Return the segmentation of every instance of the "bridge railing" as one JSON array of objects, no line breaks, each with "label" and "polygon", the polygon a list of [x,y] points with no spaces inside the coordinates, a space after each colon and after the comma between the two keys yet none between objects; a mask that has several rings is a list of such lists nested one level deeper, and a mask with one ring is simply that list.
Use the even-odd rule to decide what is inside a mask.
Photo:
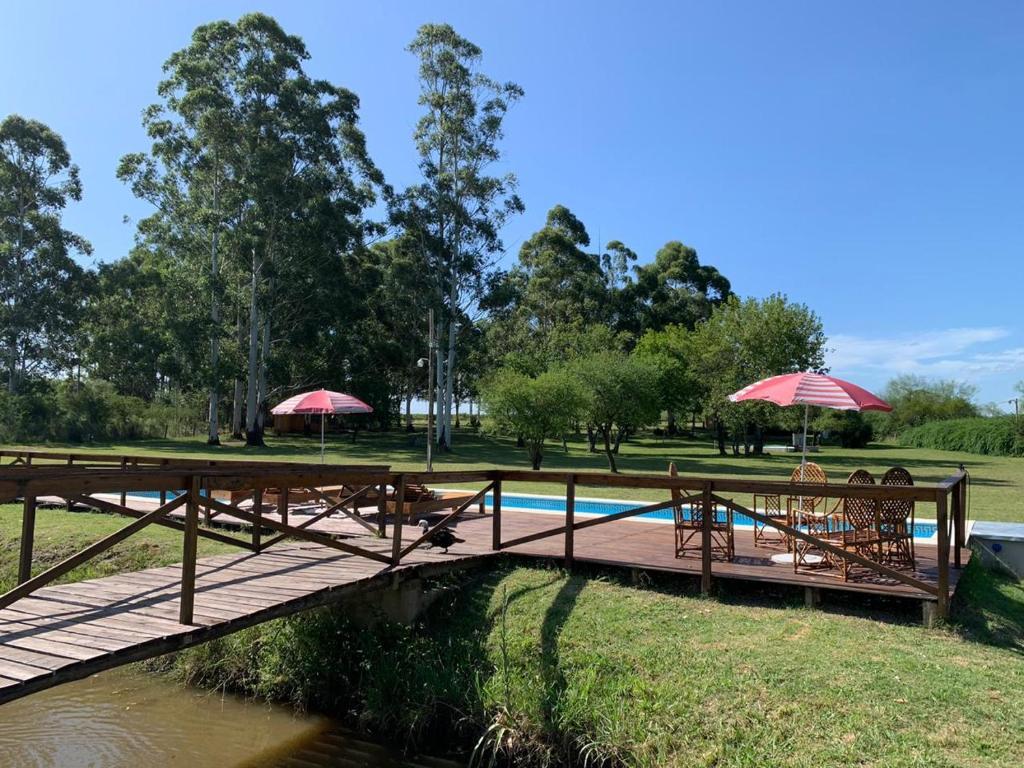
[{"label": "bridge railing", "polygon": [[[183,533],[181,622],[192,623],[198,538],[207,538],[257,554],[289,538],[310,542],[393,567],[491,494],[492,550],[499,551],[553,536],[563,536],[565,564],[574,565],[576,531],[678,506],[685,502],[707,510],[720,506],[739,512],[789,538],[803,540],[834,557],[935,596],[940,617],[948,614],[950,547],[954,545],[954,567],[960,568],[960,551],[965,541],[966,474],[960,471],[938,484],[900,487],[886,486],[814,485],[784,482],[725,478],[504,470],[499,469],[425,473],[396,473],[382,467],[224,461],[217,465],[191,460],[117,456],[113,465],[89,465],[94,455],[2,451],[0,456],[20,459],[16,465],[0,468],[0,499],[23,498],[22,533],[17,587],[0,596],[0,609],[46,585],[152,524],[172,528]],[[871,559],[734,500],[737,494],[775,494],[781,497],[860,498],[934,504],[937,533],[937,583]],[[133,518],[133,522],[39,574],[31,575],[32,556],[37,499],[47,495]],[[565,486],[565,521],[552,528],[505,540],[502,531],[502,491],[509,483],[545,483]],[[423,533],[404,541],[408,487],[413,484],[473,483],[483,485]],[[577,487],[664,490],[670,498],[599,517],[577,518],[575,511]],[[387,502],[394,503],[390,534],[390,554],[312,530],[314,523],[338,511],[379,536],[387,536]],[[713,575],[711,515],[701,516],[701,585],[708,592]],[[318,499],[326,507],[295,526],[288,519],[289,498],[299,494]],[[250,540],[230,536],[212,527],[217,517],[234,519],[250,526]],[[141,491],[160,494],[157,508],[145,513],[126,504],[126,496]],[[365,519],[358,510],[377,501],[377,525]],[[96,496],[101,493],[120,494],[120,504]],[[276,517],[267,517],[268,506],[276,511]],[[264,541],[266,529],[276,534]]]}]

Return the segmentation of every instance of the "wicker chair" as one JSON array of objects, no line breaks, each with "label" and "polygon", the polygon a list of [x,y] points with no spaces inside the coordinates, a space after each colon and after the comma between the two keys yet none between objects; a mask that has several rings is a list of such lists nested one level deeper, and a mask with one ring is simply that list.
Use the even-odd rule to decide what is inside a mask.
[{"label": "wicker chair", "polygon": [[[824,496],[809,497],[800,496],[788,498],[787,512],[788,524],[797,528],[802,528],[809,535],[825,539],[830,536],[830,516]],[[789,545],[793,553],[794,572],[801,567],[828,567],[829,561],[823,555],[813,561],[808,557],[816,548],[813,543],[794,537]],[[809,462],[804,465],[795,472],[790,481],[814,485],[827,485],[827,476],[823,469],[816,463]]]},{"label": "wicker chair", "polygon": [[[915,569],[915,558],[913,534],[915,502],[906,500],[886,499],[881,502],[879,526],[881,557],[887,564]],[[913,486],[913,480],[908,470],[901,467],[895,467],[888,470],[881,479],[881,486]]]},{"label": "wicker chair", "polygon": [[[830,543],[879,562],[882,558],[882,541],[880,535],[880,507],[876,499],[843,497],[837,506],[837,510],[841,507],[841,523],[837,525],[830,537]],[[851,474],[847,481],[847,485],[875,485],[875,479],[871,473],[859,468]],[[848,581],[851,563],[843,558],[834,558],[844,581]]]},{"label": "wicker chair", "polygon": [[[704,514],[703,503],[699,501],[677,503],[673,508],[675,535],[675,558],[682,558],[692,553],[699,556],[702,551],[702,535]],[[724,518],[720,520],[714,510],[714,504],[712,501],[711,526],[711,558],[719,560],[732,561],[735,555],[735,543],[732,508],[726,508]],[[674,462],[669,465],[669,475],[673,477],[677,476],[677,470]],[[679,498],[680,491],[673,489],[673,499]]]},{"label": "wicker chair", "polygon": [[[788,508],[788,502],[784,505],[782,496],[778,494],[753,494],[754,511],[762,511],[765,516],[787,524],[792,524]],[[764,523],[755,520],[753,530],[754,546],[763,545],[785,545],[789,547],[789,537]],[[806,483],[823,484],[827,482],[826,475],[819,465],[811,461],[801,466],[796,467],[789,478],[792,483],[802,482]]]}]

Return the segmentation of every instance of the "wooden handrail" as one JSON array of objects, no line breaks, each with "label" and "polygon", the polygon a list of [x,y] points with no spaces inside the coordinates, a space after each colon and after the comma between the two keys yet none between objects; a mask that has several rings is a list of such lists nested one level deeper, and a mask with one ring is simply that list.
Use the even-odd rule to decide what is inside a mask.
[{"label": "wooden handrail", "polygon": [[406,556],[430,538],[433,533],[437,530],[442,529],[453,520],[461,515],[474,504],[481,500],[493,488],[493,483],[488,485],[462,504],[452,512],[446,515],[432,527],[419,537],[400,551],[399,556],[399,561]]},{"label": "wooden handrail", "polygon": [[0,596],[0,609],[5,607],[56,579],[131,536],[185,503],[187,497],[181,496],[149,513],[143,515],[127,525],[79,551],[54,566],[22,583]]},{"label": "wooden handrail", "polygon": [[348,553],[385,563],[391,565],[391,560],[376,552],[345,543],[326,535],[280,523],[271,519],[259,517],[232,506],[208,497],[200,497],[199,506],[210,507],[249,523],[254,526],[258,524],[286,534],[295,538],[303,539]]}]

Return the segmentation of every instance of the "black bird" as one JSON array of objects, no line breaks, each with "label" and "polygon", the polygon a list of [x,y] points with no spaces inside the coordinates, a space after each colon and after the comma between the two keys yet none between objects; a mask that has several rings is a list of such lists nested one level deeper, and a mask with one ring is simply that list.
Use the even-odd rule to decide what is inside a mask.
[{"label": "black bird", "polygon": [[464,543],[465,540],[457,537],[446,527],[430,531],[430,526],[427,520],[423,520],[418,524],[424,533],[430,532],[427,541],[431,547],[440,547],[447,553],[448,548],[457,543]]}]

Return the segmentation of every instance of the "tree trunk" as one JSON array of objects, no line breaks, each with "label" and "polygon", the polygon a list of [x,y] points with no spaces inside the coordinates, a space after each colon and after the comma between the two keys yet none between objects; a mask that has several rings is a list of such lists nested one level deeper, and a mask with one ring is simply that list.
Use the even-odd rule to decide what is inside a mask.
[{"label": "tree trunk", "polygon": [[262,333],[262,346],[258,378],[259,392],[257,411],[257,427],[261,445],[264,444],[266,410],[264,406],[268,401],[269,397],[267,379],[267,370],[271,344],[271,327],[270,312],[265,312]]},{"label": "tree trunk", "polygon": [[671,436],[676,436],[678,433],[678,429],[676,415],[673,410],[667,410],[667,434]]},{"label": "tree trunk", "polygon": [[588,449],[590,453],[596,453],[596,444],[597,436],[595,430],[593,426],[588,424],[587,429]]},{"label": "tree trunk", "polygon": [[461,428],[460,411],[460,400],[456,398],[454,401],[454,428]]},{"label": "tree trunk", "polygon": [[453,316],[449,319],[448,328],[448,345],[445,389],[444,393],[445,409],[445,433],[446,441],[443,448],[449,452],[452,447],[452,410],[454,394],[454,381],[456,366],[456,326],[454,314],[456,296],[454,286],[451,292],[450,299]]},{"label": "tree trunk", "polygon": [[531,443],[529,451],[533,470],[540,470],[543,457],[542,446]]},{"label": "tree trunk", "polygon": [[413,398],[412,384],[410,383],[409,387],[406,393],[405,404],[405,414],[406,430],[410,432],[414,430],[411,409],[411,405]]},{"label": "tree trunk", "polygon": [[602,435],[605,451],[609,465],[609,470],[613,473],[617,473],[617,468],[615,458],[612,449],[610,436],[611,426],[602,426],[600,429]]},{"label": "tree trunk", "polygon": [[621,427],[616,430],[616,435],[612,449],[614,454],[618,455],[621,442],[624,438],[626,431],[624,428]]},{"label": "tree trunk", "polygon": [[[210,377],[208,427],[208,445],[220,445],[218,420],[219,400],[219,347],[220,323],[218,247],[219,223],[214,226],[211,238],[211,300]],[[213,200],[215,215],[219,208],[219,186],[215,173]]]},{"label": "tree trunk", "polygon": [[[239,440],[243,439],[242,424],[244,389],[244,382],[237,374],[237,368],[234,382],[232,416],[231,428],[232,430],[232,439]],[[240,309],[237,314],[236,327],[236,334],[240,350],[243,345],[245,340],[244,328],[241,311]]]},{"label": "tree trunk", "polygon": [[720,419],[716,419],[715,424],[716,441],[719,453],[722,457],[727,455],[726,446],[726,434],[724,425]]},{"label": "tree trunk", "polygon": [[764,454],[764,428],[760,425],[755,425],[754,432],[753,451],[754,455],[760,456]]},{"label": "tree trunk", "polygon": [[257,303],[258,297],[258,281],[260,266],[256,247],[252,253],[252,268],[250,294],[249,340],[247,380],[246,420],[246,446],[263,446],[263,441],[258,429],[257,415],[259,404],[258,377],[259,353],[259,312]]}]

